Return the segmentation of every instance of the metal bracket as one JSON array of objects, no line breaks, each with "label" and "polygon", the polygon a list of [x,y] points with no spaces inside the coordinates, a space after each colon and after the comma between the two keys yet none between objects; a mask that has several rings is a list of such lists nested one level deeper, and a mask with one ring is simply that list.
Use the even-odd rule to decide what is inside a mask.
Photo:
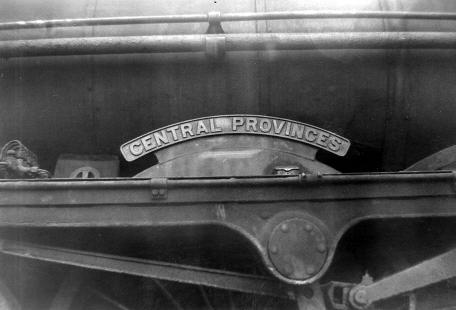
[{"label": "metal bracket", "polygon": [[206,53],[207,56],[212,59],[218,59],[222,58],[225,54],[226,48],[226,41],[225,37],[221,36],[209,36],[211,37],[206,37],[205,41]]},{"label": "metal bracket", "polygon": [[165,178],[153,178],[155,179],[151,179],[151,192],[152,196],[151,196],[153,200],[160,200],[167,199],[168,195],[167,183],[167,179]]},{"label": "metal bracket", "polygon": [[383,300],[427,286],[436,283],[456,277],[456,266],[454,263],[456,260],[456,248],[447,252],[402,271],[368,285],[362,283],[350,290],[349,296],[349,300],[352,306],[357,309],[365,309],[370,305],[375,302]]},{"label": "metal bracket", "polygon": [[275,166],[273,169],[273,174],[278,175],[299,175],[301,171],[300,167],[298,166]]},{"label": "metal bracket", "polygon": [[209,21],[209,26],[206,32],[206,34],[220,34],[225,33],[221,25],[221,12],[217,11],[211,11],[213,12],[208,12],[207,17],[208,23]]},{"label": "metal bracket", "polygon": [[334,281],[327,284],[325,288],[328,299],[332,309],[339,310],[349,310],[349,296],[350,290],[356,285],[351,283],[339,282]]}]

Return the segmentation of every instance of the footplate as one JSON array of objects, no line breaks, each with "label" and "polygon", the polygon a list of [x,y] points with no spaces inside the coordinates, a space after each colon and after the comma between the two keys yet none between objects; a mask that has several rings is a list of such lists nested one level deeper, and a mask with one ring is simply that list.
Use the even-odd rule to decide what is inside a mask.
[{"label": "footplate", "polygon": [[166,178],[166,195],[161,199],[154,199],[150,192],[163,186],[163,179],[143,179],[34,180],[0,181],[0,227],[156,227],[169,226],[174,227],[212,225],[227,227],[244,237],[258,254],[267,270],[278,279],[289,284],[310,284],[320,279],[331,264],[339,240],[350,227],[363,220],[378,218],[442,217],[456,216],[455,173],[442,171],[429,173],[382,173],[376,174],[298,175],[261,177],[217,178]]}]

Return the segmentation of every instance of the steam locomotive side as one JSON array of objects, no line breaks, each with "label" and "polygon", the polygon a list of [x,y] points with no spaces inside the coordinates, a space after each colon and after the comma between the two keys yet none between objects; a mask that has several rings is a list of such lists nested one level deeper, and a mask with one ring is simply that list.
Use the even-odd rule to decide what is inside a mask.
[{"label": "steam locomotive side", "polygon": [[84,2],[48,1],[4,1],[0,6],[0,87],[3,97],[0,130],[0,238],[0,304],[7,309],[141,309],[145,308],[210,309],[450,309],[456,305],[454,279],[456,275],[455,224],[455,107],[453,103],[456,39],[456,4],[421,1],[306,1],[186,1]]}]

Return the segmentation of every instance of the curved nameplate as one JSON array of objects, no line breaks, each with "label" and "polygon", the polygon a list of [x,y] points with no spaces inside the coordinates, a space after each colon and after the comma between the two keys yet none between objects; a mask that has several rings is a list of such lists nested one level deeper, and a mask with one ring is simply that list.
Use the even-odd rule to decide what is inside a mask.
[{"label": "curved nameplate", "polygon": [[253,135],[263,135],[292,140],[315,146],[340,156],[344,156],[347,152],[350,146],[350,140],[323,129],[307,124],[291,120],[266,116],[250,115],[220,115],[190,120],[174,124],[154,130],[127,142],[120,147],[121,153],[127,161],[133,161],[147,154],[172,145],[192,139],[218,135],[246,134]]}]

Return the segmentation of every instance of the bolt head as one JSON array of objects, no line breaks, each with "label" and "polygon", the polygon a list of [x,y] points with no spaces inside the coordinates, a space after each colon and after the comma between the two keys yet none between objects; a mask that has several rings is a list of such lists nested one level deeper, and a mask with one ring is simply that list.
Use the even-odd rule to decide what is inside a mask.
[{"label": "bolt head", "polygon": [[305,280],[314,277],[323,267],[327,259],[328,245],[322,231],[317,224],[312,223],[310,219],[297,217],[286,219],[272,227],[272,231],[267,242],[267,252],[270,259],[277,272],[281,273],[285,278],[296,280]]},{"label": "bolt head", "polygon": [[307,274],[311,275],[315,273],[315,271],[316,271],[314,266],[312,265],[310,265],[306,267],[306,270]]},{"label": "bolt head", "polygon": [[368,304],[366,291],[362,290],[358,290],[354,295],[354,300],[359,304],[363,305]]},{"label": "bolt head", "polygon": [[165,189],[160,189],[159,192],[160,195],[164,195],[165,193]]},{"label": "bolt head", "polygon": [[152,191],[152,195],[154,195],[155,196],[159,194],[159,190],[157,189],[153,189]]},{"label": "bolt head", "polygon": [[317,249],[320,253],[324,253],[326,250],[326,245],[324,243],[320,243],[317,245]]},{"label": "bolt head", "polygon": [[289,265],[288,264],[284,266],[284,270],[285,274],[290,275],[293,273],[293,268]]}]

